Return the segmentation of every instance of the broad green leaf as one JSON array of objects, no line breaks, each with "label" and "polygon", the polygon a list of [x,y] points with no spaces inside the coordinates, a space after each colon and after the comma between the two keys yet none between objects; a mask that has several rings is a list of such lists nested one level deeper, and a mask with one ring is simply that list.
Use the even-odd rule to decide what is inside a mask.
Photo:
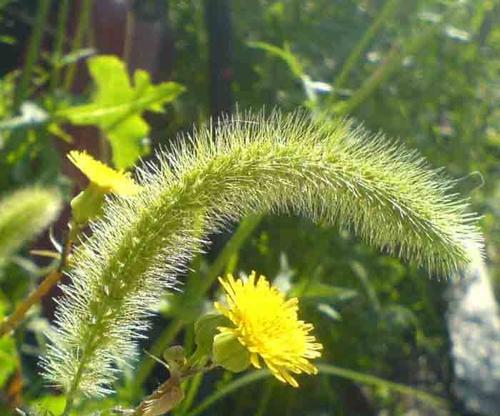
[{"label": "broad green leaf", "polygon": [[39,398],[32,402],[30,407],[38,414],[58,415],[63,412],[66,401],[65,396],[61,395],[47,395]]},{"label": "broad green leaf", "polygon": [[130,168],[145,152],[141,141],[149,134],[150,128],[142,116],[143,111],[161,112],[163,105],[174,100],[185,88],[175,82],[167,82],[156,85],[152,84],[149,74],[142,70],[135,71],[132,85],[124,63],[118,58],[114,56],[97,56],[88,60],[88,65],[91,76],[97,87],[90,103],[63,110],[57,115],[68,119],[74,124],[81,125],[95,125],[99,127],[110,142],[112,148],[114,165],[120,169]]}]

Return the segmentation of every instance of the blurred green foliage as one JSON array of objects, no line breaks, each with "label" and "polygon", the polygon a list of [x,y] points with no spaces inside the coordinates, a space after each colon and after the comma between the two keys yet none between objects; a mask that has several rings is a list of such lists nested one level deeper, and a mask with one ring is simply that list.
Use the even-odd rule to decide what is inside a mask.
[{"label": "blurred green foliage", "polygon": [[[488,265],[498,297],[500,293],[500,82],[500,6],[492,0],[469,1],[425,0],[392,1],[356,0],[260,0],[256,1],[235,0],[231,2],[233,34],[233,94],[240,108],[279,107],[288,110],[300,107],[358,119],[373,131],[381,131],[419,149],[434,166],[443,166],[456,181],[458,191],[470,197],[474,207],[482,216]],[[144,348],[159,356],[167,346],[181,342],[189,352],[194,348],[194,322],[218,295],[216,281],[218,274],[258,271],[273,279],[280,288],[300,298],[305,321],[313,321],[325,350],[323,362],[356,371],[303,379],[300,394],[260,373],[250,373],[242,380],[231,374],[197,376],[185,384],[186,399],[173,414],[340,415],[375,414],[459,414],[460,409],[435,410],[436,402],[421,400],[382,381],[371,383],[362,375],[370,375],[412,386],[449,399],[451,372],[446,324],[446,281],[431,280],[421,271],[367,248],[346,231],[338,232],[291,217],[251,217],[239,224],[233,232],[216,238],[212,251],[195,259],[181,292],[166,295]],[[48,2],[0,0],[0,40],[8,58],[14,49],[18,62],[2,64],[0,84],[0,195],[26,184],[57,185],[70,199],[70,179],[60,174],[63,155],[53,149],[71,138],[64,130],[65,122],[96,125],[111,144],[114,166],[126,168],[148,151],[141,140],[150,133],[154,142],[168,144],[168,138],[209,117],[208,37],[205,26],[205,2],[190,0],[169,3],[168,21],[175,39],[176,58],[171,83],[152,84],[148,72],[136,71],[132,84],[118,58],[88,58],[93,51],[81,44],[63,56],[56,45],[69,42],[58,31],[54,55],[40,50],[41,36],[48,17]],[[8,414],[13,398],[9,394],[17,368],[24,376],[21,407],[38,406],[60,415],[63,400],[42,384],[35,358],[46,349],[42,333],[47,324],[38,308],[14,336],[0,340],[0,413]],[[116,386],[117,394],[105,400],[85,403],[75,414],[110,413],[113,407],[133,405],[167,377],[145,354]],[[0,270],[0,317],[10,312],[46,269],[28,259],[26,246]],[[65,76],[74,71],[75,62],[87,58],[95,83],[82,96],[69,93]],[[175,98],[173,105],[152,129],[146,122],[144,111],[158,111]],[[22,20],[29,36],[23,37],[9,29],[10,23]],[[24,66],[19,65],[27,39],[29,43]]]}]

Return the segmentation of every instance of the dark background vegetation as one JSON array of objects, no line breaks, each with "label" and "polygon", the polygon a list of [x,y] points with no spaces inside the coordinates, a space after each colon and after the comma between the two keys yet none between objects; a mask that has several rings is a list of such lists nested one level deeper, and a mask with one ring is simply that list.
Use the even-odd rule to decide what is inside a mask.
[{"label": "dark background vegetation", "polygon": [[[500,140],[499,95],[500,45],[499,6],[495,1],[387,0],[280,0],[223,0],[187,1],[145,0],[132,2],[106,0],[49,2],[37,56],[28,79],[23,82],[29,50],[45,0],[1,0],[0,9],[0,120],[19,118],[21,104],[28,101],[50,114],[52,109],[85,102],[92,87],[85,66],[86,56],[113,53],[125,59],[130,70],[145,68],[156,82],[172,80],[184,85],[186,90],[160,114],[145,114],[151,126],[151,146],[166,145],[179,132],[187,132],[210,117],[240,109],[278,107],[290,112],[298,107],[357,119],[372,131],[382,131],[424,154],[433,166],[444,166],[448,174],[457,180],[457,191],[470,198],[486,237],[486,262],[498,298],[500,291]],[[209,253],[194,260],[183,295],[167,296],[144,348],[157,353],[171,343],[193,344],[191,324],[213,296],[212,281],[215,273],[257,270],[301,298],[304,319],[314,322],[325,349],[324,362],[425,390],[449,401],[447,410],[399,393],[381,383],[373,387],[363,381],[325,375],[301,378],[302,389],[298,392],[271,379],[247,385],[202,410],[200,414],[313,415],[340,415],[467,414],[462,398],[453,393],[453,375],[446,318],[448,280],[430,277],[423,271],[372,250],[345,231],[322,227],[294,217],[248,218],[236,229],[215,237]],[[43,125],[31,126],[27,122],[20,128],[0,128],[0,193],[34,182],[59,186],[70,201],[77,177],[64,160],[66,150],[81,147],[108,161],[109,149],[103,148],[97,128],[63,126],[73,140],[70,144],[55,136]],[[41,333],[55,306],[49,298],[16,335],[16,352],[0,347],[0,358],[17,362],[16,366],[0,368],[1,412],[42,400],[55,410],[60,402],[57,392],[44,387],[35,363],[44,346]],[[132,404],[166,378],[166,373],[144,357],[117,387],[118,395],[106,401],[87,404],[87,409]],[[43,260],[30,271],[14,261],[0,275],[0,308],[7,311],[36,283]],[[234,376],[218,373],[188,384],[188,400],[175,414],[188,414],[208,397],[231,383]],[[55,65],[52,53],[60,42],[68,62]],[[57,29],[63,5],[69,6],[62,39]],[[64,215],[54,230],[57,237],[64,228]],[[47,237],[32,246],[48,247]],[[88,22],[84,19],[86,6],[91,7]]]}]

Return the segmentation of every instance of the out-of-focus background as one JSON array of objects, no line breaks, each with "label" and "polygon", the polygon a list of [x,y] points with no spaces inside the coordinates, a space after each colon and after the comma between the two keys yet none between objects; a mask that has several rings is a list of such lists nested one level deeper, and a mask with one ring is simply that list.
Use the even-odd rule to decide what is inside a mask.
[{"label": "out-of-focus background", "polygon": [[[443,167],[456,182],[456,191],[470,199],[473,209],[479,213],[486,243],[484,262],[479,260],[459,278],[439,279],[367,247],[346,231],[322,227],[302,219],[287,217],[248,218],[225,234],[215,236],[208,254],[195,258],[182,293],[165,297],[143,349],[157,353],[174,342],[193,343],[192,323],[211,299],[212,290],[204,283],[220,273],[260,271],[302,301],[305,320],[314,322],[324,349],[325,375],[303,379],[300,393],[271,379],[238,386],[230,374],[196,378],[186,386],[187,398],[173,414],[180,415],[496,415],[500,414],[500,331],[497,302],[500,292],[500,4],[491,0],[278,0],[135,0],[0,0],[0,195],[32,183],[58,186],[68,202],[84,181],[64,157],[69,149],[83,149],[119,168],[127,168],[159,146],[166,146],[180,132],[186,133],[209,118],[241,109],[280,108],[289,112],[301,106],[312,113],[325,112],[334,117],[352,117],[373,131],[380,131],[420,151],[434,167]],[[39,403],[59,414],[62,398],[42,382],[36,363],[45,346],[42,331],[53,317],[55,290],[15,335],[14,341],[0,340],[0,414],[10,414],[16,406]],[[185,88],[159,100],[164,112],[147,105],[119,119],[119,134],[107,119],[82,120],[74,109],[81,105],[119,104],[142,96],[119,69],[147,71],[154,86],[172,80]],[[30,254],[30,249],[47,249],[51,244],[46,234],[0,267],[0,313],[8,313],[39,280],[48,261]],[[166,373],[145,355],[116,386],[118,393],[105,401],[107,408],[132,403],[166,379]],[[124,65],[113,71],[88,72],[88,64],[95,55],[116,55]],[[65,211],[53,229],[54,239],[60,238],[67,215]],[[420,396],[403,385],[429,392],[433,397]]]}]

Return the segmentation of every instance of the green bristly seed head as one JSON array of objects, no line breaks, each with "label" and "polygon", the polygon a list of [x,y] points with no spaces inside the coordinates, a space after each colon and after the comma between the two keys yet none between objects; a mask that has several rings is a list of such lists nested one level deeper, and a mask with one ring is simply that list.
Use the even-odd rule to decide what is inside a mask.
[{"label": "green bristly seed head", "polygon": [[44,229],[55,220],[61,207],[61,198],[58,192],[52,189],[44,189],[37,187],[31,187],[16,191],[4,197],[0,202],[0,263],[13,254],[27,242],[33,239]]},{"label": "green bristly seed head", "polygon": [[110,198],[105,204],[103,217],[92,225],[92,235],[74,253],[70,274],[73,284],[62,286],[65,294],[59,301],[56,326],[50,335],[50,349],[43,362],[46,379],[70,392],[80,391],[88,395],[105,395],[121,366],[135,355],[135,341],[148,327],[147,318],[164,290],[174,286],[177,272],[183,269],[202,242],[200,238],[251,212],[274,212],[304,215],[316,221],[346,228],[373,246],[424,267],[432,273],[447,275],[469,262],[469,249],[481,247],[482,241],[476,226],[476,216],[466,213],[467,203],[449,192],[453,183],[434,170],[429,169],[421,157],[379,135],[375,137],[348,121],[320,119],[313,120],[301,113],[286,115],[275,112],[270,115],[238,114],[213,126],[207,126],[178,142],[173,151],[156,153],[157,161],[145,164],[138,172],[139,182],[144,188],[138,195],[127,198]]}]

